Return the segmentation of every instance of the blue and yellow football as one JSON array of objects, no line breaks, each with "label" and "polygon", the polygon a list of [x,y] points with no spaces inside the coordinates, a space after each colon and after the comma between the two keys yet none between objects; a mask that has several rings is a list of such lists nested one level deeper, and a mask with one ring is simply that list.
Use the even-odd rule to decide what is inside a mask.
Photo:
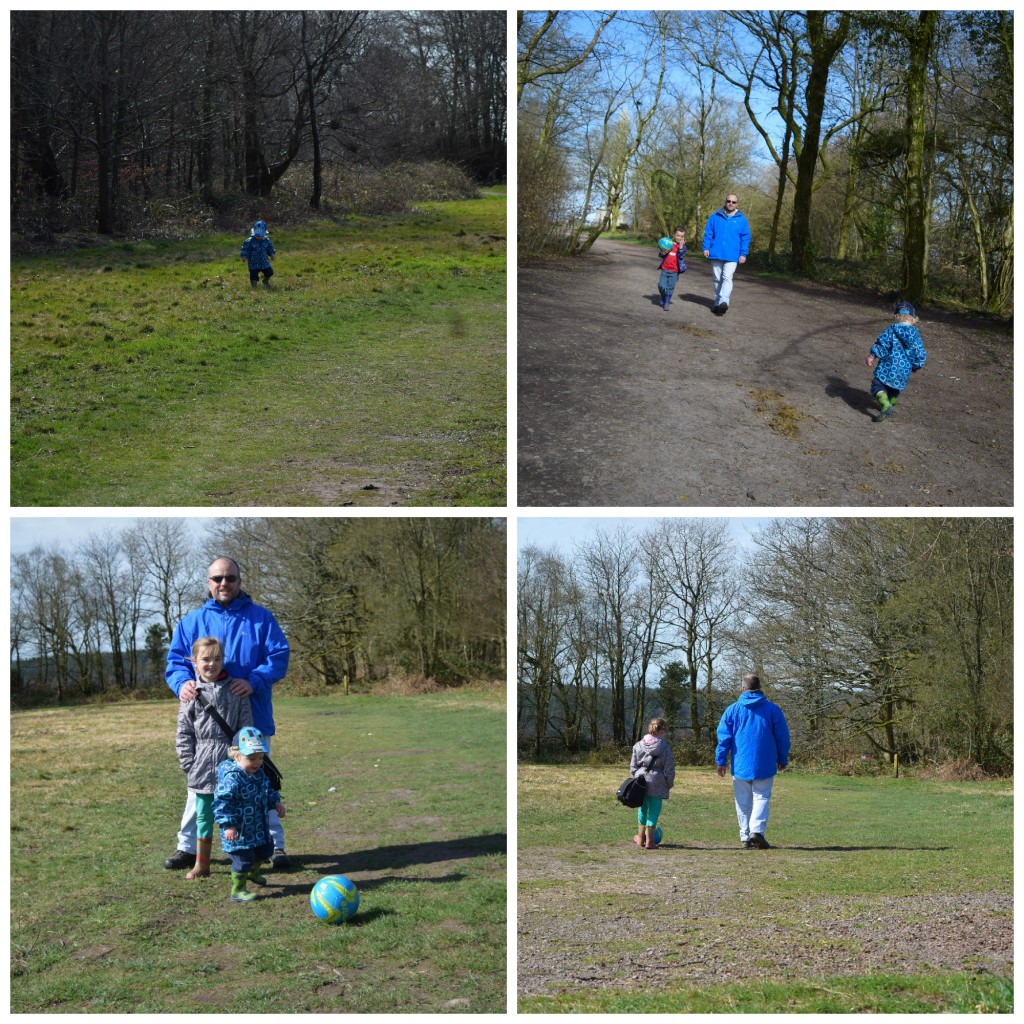
[{"label": "blue and yellow football", "polygon": [[310,894],[310,905],[313,912],[319,919],[329,924],[339,924],[349,919],[357,912],[360,900],[358,888],[349,878],[339,875],[332,875],[320,879],[314,886]]}]

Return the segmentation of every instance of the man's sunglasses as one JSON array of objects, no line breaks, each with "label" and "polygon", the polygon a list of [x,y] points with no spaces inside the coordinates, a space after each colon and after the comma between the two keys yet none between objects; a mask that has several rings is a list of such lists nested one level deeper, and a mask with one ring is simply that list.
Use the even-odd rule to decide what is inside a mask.
[{"label": "man's sunglasses", "polygon": [[209,577],[210,581],[220,584],[223,580],[229,583],[237,582],[239,578],[237,575],[217,575]]}]

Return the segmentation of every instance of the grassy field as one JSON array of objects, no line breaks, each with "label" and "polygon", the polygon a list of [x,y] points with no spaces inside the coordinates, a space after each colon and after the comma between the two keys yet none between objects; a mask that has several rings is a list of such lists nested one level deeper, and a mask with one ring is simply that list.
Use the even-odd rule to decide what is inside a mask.
[{"label": "grassy field", "polygon": [[[684,769],[663,812],[664,846],[650,855],[631,845],[636,815],[613,801],[622,769],[521,766],[518,797],[520,1010],[524,1012],[963,1012],[1012,1010],[1013,783],[955,783],[782,774],[776,783],[768,832],[774,851],[740,850],[730,782],[705,769]],[[563,916],[571,906],[572,934],[562,931]],[[562,959],[549,959],[542,951],[558,947]]]},{"label": "grassy field", "polygon": [[[436,1012],[504,1012],[506,987],[505,720],[503,693],[482,691],[400,698],[288,698],[275,701],[274,759],[284,774],[287,842],[294,869],[269,876],[258,900],[246,906],[229,902],[230,866],[214,840],[213,877],[192,883],[161,865],[172,852],[186,789],[172,748],[176,706],[170,701],[12,714],[11,1011],[18,1013],[105,1012],[179,1013]],[[327,927],[312,915],[307,898],[316,878],[337,872],[353,879],[361,890],[360,912],[348,924]]]},{"label": "grassy field", "polygon": [[504,190],[488,190],[477,200],[424,204],[413,214],[287,228],[270,225],[277,252],[272,288],[251,290],[246,267],[238,255],[244,231],[183,241],[127,242],[11,261],[11,502],[13,506],[230,505],[439,505],[498,506],[506,504],[506,207]]}]

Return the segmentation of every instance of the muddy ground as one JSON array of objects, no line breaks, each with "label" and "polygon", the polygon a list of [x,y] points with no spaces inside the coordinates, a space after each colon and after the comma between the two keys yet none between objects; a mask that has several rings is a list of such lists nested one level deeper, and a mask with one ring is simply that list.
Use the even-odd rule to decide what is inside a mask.
[{"label": "muddy ground", "polygon": [[521,266],[518,277],[518,504],[530,506],[1012,506],[1012,333],[994,321],[922,309],[919,327],[929,356],[924,370],[913,375],[895,414],[876,424],[871,417],[870,372],[863,361],[875,339],[892,321],[890,302],[842,289],[778,281],[738,268],[730,310],[724,317],[713,316],[710,266],[701,258],[690,259],[668,312],[657,304],[658,257],[653,249],[602,240],[585,259]]},{"label": "muddy ground", "polygon": [[[678,985],[704,986],[748,979],[807,980],[869,973],[972,970],[1011,975],[1013,935],[1012,895],[1003,893],[923,894],[900,898],[782,896],[767,908],[757,900],[759,870],[785,874],[787,864],[808,857],[807,849],[756,851],[695,842],[675,843],[667,842],[656,851],[641,851],[626,838],[580,859],[579,851],[525,850],[518,855],[518,996],[551,995],[587,988],[647,989]],[[816,852],[824,870],[841,874],[843,861],[858,851],[824,845]]]}]

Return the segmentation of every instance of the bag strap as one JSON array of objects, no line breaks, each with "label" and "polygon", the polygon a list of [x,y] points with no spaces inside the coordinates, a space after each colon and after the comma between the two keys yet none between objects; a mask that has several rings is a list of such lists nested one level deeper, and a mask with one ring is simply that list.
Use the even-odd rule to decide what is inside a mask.
[{"label": "bag strap", "polygon": [[197,690],[195,698],[197,702],[213,719],[220,727],[225,734],[230,744],[234,737],[234,733],[230,728],[224,719],[215,708],[205,700]]},{"label": "bag strap", "polygon": [[[229,744],[229,746],[234,738],[234,734],[223,718],[215,708],[203,698],[197,689],[195,699],[198,703],[213,719],[220,727],[226,736]],[[264,753],[264,765],[283,779],[279,771],[269,755]]]}]

